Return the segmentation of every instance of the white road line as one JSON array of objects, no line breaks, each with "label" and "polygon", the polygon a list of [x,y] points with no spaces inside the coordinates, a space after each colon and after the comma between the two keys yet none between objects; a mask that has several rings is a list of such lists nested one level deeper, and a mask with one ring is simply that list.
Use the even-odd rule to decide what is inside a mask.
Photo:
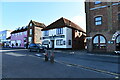
[{"label": "white road line", "polygon": [[15,56],[27,56],[23,54],[12,53],[6,53],[4,54]]}]

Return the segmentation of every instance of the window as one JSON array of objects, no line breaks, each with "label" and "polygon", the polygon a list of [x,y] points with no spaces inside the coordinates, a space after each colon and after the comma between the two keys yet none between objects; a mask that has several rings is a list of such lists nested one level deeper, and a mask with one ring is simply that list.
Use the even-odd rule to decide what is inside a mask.
[{"label": "window", "polygon": [[32,29],[30,29],[30,35],[32,35]]},{"label": "window", "polygon": [[95,5],[103,3],[100,1],[95,1]]},{"label": "window", "polygon": [[30,23],[30,26],[32,26],[32,23]]},{"label": "window", "polygon": [[22,31],[20,34],[22,35]]},{"label": "window", "polygon": [[49,36],[49,31],[44,31],[44,36]]},{"label": "window", "polygon": [[106,41],[104,37],[105,36],[99,35],[98,35],[94,37],[93,40],[93,49],[97,49],[102,50],[106,49]]},{"label": "window", "polygon": [[102,25],[102,17],[100,16],[96,17],[95,18],[95,25]]},{"label": "window", "polygon": [[24,42],[28,41],[27,40],[26,36],[25,38],[24,36]]},{"label": "window", "polygon": [[63,45],[65,45],[65,41],[63,41]]},{"label": "window", "polygon": [[56,45],[63,45],[63,40],[61,38],[60,40],[56,40]]},{"label": "window", "polygon": [[57,28],[56,30],[56,34],[63,34],[63,28]]},{"label": "window", "polygon": [[68,43],[68,45],[71,45],[71,40],[69,40]]},{"label": "window", "polygon": [[19,37],[19,32],[18,35]]},{"label": "window", "polygon": [[28,39],[29,43],[32,43],[32,37],[29,37],[29,41]]},{"label": "window", "polygon": [[24,35],[27,35],[27,31],[26,32],[25,30]]}]

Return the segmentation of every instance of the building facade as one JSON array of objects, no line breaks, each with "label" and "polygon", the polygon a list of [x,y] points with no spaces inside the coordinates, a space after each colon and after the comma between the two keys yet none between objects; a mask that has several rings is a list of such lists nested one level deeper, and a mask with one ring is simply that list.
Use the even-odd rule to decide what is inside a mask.
[{"label": "building facade", "polygon": [[42,23],[41,23],[34,21],[31,20],[28,25],[27,34],[27,38],[28,44],[33,43],[42,43],[41,37],[42,39],[42,34],[41,29],[45,28],[46,26]]},{"label": "building facade", "polygon": [[11,34],[12,30],[3,30],[5,31],[0,31],[0,46],[1,44],[4,48],[5,47],[9,46],[10,41],[6,39],[9,37],[10,37],[10,32]]},{"label": "building facade", "polygon": [[25,48],[27,44],[27,31],[28,27],[26,25],[25,27],[19,28],[18,29],[13,31],[12,33],[11,31],[11,40],[10,38],[11,42],[11,47],[18,48]]},{"label": "building facade", "polygon": [[120,6],[120,2],[103,2],[99,0],[86,0],[85,5],[86,18],[86,22],[87,38],[87,48],[89,52],[113,52],[117,50],[118,51],[120,51]]},{"label": "building facade", "polygon": [[84,49],[85,46],[84,45],[85,34],[84,30],[74,23],[69,20],[64,18],[61,18],[59,19],[46,27],[47,28],[42,29],[42,44],[46,45],[50,48],[59,49]]}]

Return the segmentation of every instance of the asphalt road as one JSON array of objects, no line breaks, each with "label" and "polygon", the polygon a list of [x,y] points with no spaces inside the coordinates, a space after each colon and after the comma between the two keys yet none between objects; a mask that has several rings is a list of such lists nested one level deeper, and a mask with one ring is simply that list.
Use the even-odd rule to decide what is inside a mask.
[{"label": "asphalt road", "polygon": [[[39,57],[35,55],[37,52],[30,52],[24,49],[3,49],[1,55],[2,53],[2,77],[5,78],[118,78],[118,76],[113,74],[113,75],[102,72],[96,71],[88,68],[88,69],[81,66],[77,66],[71,65],[68,63],[73,63],[78,64],[80,62],[82,62],[81,65],[89,67],[95,67],[93,66],[89,66],[90,62],[89,61],[93,62],[91,64],[98,61],[98,64],[96,66],[99,64],[99,65],[103,66],[100,64],[107,64],[108,66],[108,68],[111,64],[115,64],[118,65],[117,61],[115,57],[105,58],[102,57],[102,58],[94,56],[87,55],[83,55],[80,57],[74,55],[55,53],[55,58],[56,62],[53,64],[52,64],[49,62],[45,62],[44,60],[44,56],[40,57]],[[76,61],[75,60],[74,58],[79,58],[81,61],[78,62]],[[109,68],[112,69],[117,67],[112,67],[114,68]],[[105,63],[103,62],[106,61]],[[77,62],[78,63],[74,63],[76,62]],[[85,65],[82,64],[84,63]],[[75,57],[73,58],[71,57]],[[112,63],[111,61],[112,59]],[[100,69],[102,69],[101,67]],[[99,67],[98,68],[99,70]]]}]

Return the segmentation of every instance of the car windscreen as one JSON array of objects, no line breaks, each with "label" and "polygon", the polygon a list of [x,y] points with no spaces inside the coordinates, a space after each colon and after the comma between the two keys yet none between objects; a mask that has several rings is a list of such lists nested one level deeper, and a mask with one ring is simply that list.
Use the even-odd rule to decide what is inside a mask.
[{"label": "car windscreen", "polygon": [[31,44],[28,46],[37,46],[35,44]]}]

